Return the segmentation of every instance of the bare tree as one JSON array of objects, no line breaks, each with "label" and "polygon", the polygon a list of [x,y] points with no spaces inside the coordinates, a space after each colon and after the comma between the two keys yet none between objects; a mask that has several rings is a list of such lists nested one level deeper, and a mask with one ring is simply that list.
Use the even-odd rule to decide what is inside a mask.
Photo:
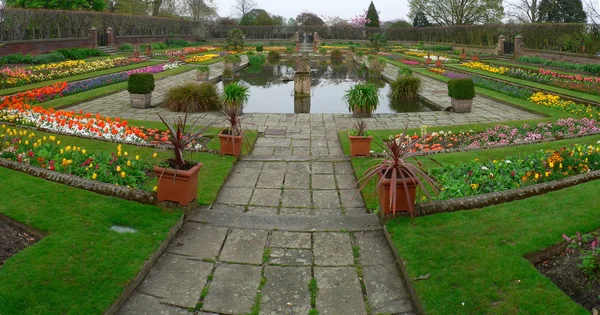
[{"label": "bare tree", "polygon": [[506,16],[513,18],[517,21],[523,23],[534,23],[538,22],[538,8],[539,4],[538,0],[516,0],[516,2],[507,3],[507,9]]},{"label": "bare tree", "polygon": [[232,7],[233,14],[238,16],[238,17],[242,18],[249,12],[257,7],[257,3],[253,0],[236,0],[233,6]]},{"label": "bare tree", "polygon": [[465,25],[474,24],[495,23],[500,21],[504,14],[502,4],[502,0],[446,0],[442,1],[434,0],[408,0],[410,8],[410,13],[409,15],[412,19],[417,13],[422,12],[431,20],[436,24],[444,26],[449,25]]},{"label": "bare tree", "polygon": [[595,4],[594,0],[586,0],[584,2],[587,8],[587,12],[589,20],[593,23],[593,24],[598,25],[600,24],[600,2]]},{"label": "bare tree", "polygon": [[217,7],[213,0],[185,0],[186,5],[193,20],[199,20],[208,18],[216,16],[217,12]]}]

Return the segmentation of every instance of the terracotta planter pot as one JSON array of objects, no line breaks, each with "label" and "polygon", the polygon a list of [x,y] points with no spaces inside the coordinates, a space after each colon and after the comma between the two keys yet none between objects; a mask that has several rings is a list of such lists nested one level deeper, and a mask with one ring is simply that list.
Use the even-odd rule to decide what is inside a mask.
[{"label": "terracotta planter pot", "polygon": [[175,60],[175,58],[173,57],[169,57],[169,62],[174,62]]},{"label": "terracotta planter pot", "polygon": [[[408,178],[406,179],[396,179],[396,212],[410,212],[409,202],[414,204],[416,196],[416,188],[417,184],[415,179]],[[393,214],[390,199],[391,179],[384,179],[381,185],[377,186],[377,191],[380,207],[380,216],[385,217]],[[407,199],[404,182],[405,182],[409,192],[409,199]],[[379,179],[384,175],[379,173]]]},{"label": "terracotta planter pot", "polygon": [[454,112],[459,113],[466,113],[471,112],[472,106],[472,99],[458,100],[460,99],[451,98],[451,104],[454,111]]},{"label": "terracotta planter pot", "polygon": [[197,81],[208,81],[209,79],[209,73],[207,72],[197,72]]},{"label": "terracotta planter pot", "polygon": [[133,53],[134,58],[139,58],[140,56],[140,52],[137,50],[136,49]]},{"label": "terracotta planter pot", "polygon": [[348,134],[350,141],[350,153],[351,157],[360,156],[370,157],[370,144],[372,140],[372,136],[366,136],[368,137],[360,136],[352,136]]},{"label": "terracotta planter pot", "polygon": [[233,136],[222,132],[219,134],[220,144],[220,155],[232,155],[238,157],[240,156],[243,144],[242,136]]},{"label": "terracotta planter pot", "polygon": [[180,61],[185,61],[185,55],[180,55],[179,58]]},{"label": "terracotta planter pot", "polygon": [[354,106],[353,109],[353,117],[358,118],[370,118],[372,113],[367,111],[365,111]]},{"label": "terracotta planter pot", "polygon": [[473,55],[472,57],[472,61],[478,61],[479,59],[478,55]]},{"label": "terracotta planter pot", "polygon": [[158,178],[158,191],[157,198],[159,202],[166,201],[176,202],[185,207],[197,198],[198,173],[203,164],[199,163],[189,170],[178,170],[156,166],[152,169]]},{"label": "terracotta planter pot", "polygon": [[436,59],[436,64],[435,62],[436,67],[441,67],[442,65],[442,61],[438,59],[437,61]]},{"label": "terracotta planter pot", "polygon": [[427,58],[426,60],[426,64],[429,65],[431,64],[432,60],[431,58]]},{"label": "terracotta planter pot", "polygon": [[467,54],[463,53],[460,55],[460,60],[465,60],[466,59],[466,55]]},{"label": "terracotta planter pot", "polygon": [[145,51],[145,55],[150,56],[152,56],[152,52],[150,48],[147,48]]}]

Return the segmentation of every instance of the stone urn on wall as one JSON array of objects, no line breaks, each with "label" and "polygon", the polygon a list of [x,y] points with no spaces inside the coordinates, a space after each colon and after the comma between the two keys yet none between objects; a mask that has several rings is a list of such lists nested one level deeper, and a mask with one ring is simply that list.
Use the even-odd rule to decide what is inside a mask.
[{"label": "stone urn on wall", "polygon": [[132,107],[137,108],[147,108],[151,107],[151,101],[152,93],[155,88],[155,83],[153,74],[147,73],[134,73],[129,76],[128,81],[128,91],[130,94]]},{"label": "stone urn on wall", "polygon": [[453,111],[457,113],[466,113],[471,112],[473,99],[475,96],[475,87],[472,79],[468,78],[463,79],[452,79],[448,81],[448,94],[451,98],[451,103]]}]

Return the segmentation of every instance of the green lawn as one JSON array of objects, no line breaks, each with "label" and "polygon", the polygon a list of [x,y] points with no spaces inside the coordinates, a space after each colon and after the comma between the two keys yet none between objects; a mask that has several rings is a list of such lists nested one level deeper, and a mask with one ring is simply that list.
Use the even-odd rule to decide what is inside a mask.
[{"label": "green lawn", "polygon": [[[222,185],[228,176],[234,164],[237,159],[235,157],[206,153],[190,153],[189,158],[196,161],[202,162],[204,166],[200,171],[198,178],[198,203],[202,205],[208,205],[215,201]],[[61,141],[61,145],[66,146],[76,146],[84,148],[90,153],[99,151],[112,152],[116,152],[118,144],[109,142],[100,141],[68,136],[58,135],[57,139]],[[159,150],[152,148],[141,147],[132,145],[123,145],[122,150],[132,156],[138,155],[142,158],[150,158],[154,152],[158,152],[157,162],[171,157],[171,152],[167,150]],[[248,132],[248,137],[249,145],[244,147],[244,153],[249,152],[257,137],[257,132]],[[208,146],[215,151],[219,149],[218,138],[214,138]],[[37,136],[52,135],[51,133],[43,132],[35,132]],[[218,129],[213,129],[210,133],[216,133]],[[147,123],[142,125],[148,126]]]},{"label": "green lawn", "polygon": [[[106,86],[80,93],[67,96],[42,103],[36,105],[41,107],[59,109],[64,108],[100,97],[119,92],[127,89],[127,82],[121,82],[119,83]],[[153,75],[156,80],[158,80],[170,76],[193,70],[195,68],[185,65],[174,69],[161,72]]]},{"label": "green lawn", "polygon": [[582,99],[582,100],[600,103],[600,96],[593,95],[586,93],[547,85],[526,80],[509,77],[509,76],[492,73],[477,69],[471,69],[465,66],[453,65],[448,65],[448,67],[453,69],[476,74],[486,77],[502,80],[512,83],[524,86],[546,91]]},{"label": "green lawn", "polygon": [[[0,314],[102,314],[123,291],[125,287],[140,271],[144,263],[166,238],[170,229],[182,216],[181,211],[167,211],[156,207],[104,196],[41,179],[0,167],[0,178],[7,179],[0,181],[0,213],[45,233],[43,239],[12,257],[0,268]],[[119,234],[108,229],[113,225],[129,226],[139,231],[132,234]]]},{"label": "green lawn", "polygon": [[600,181],[594,181],[573,187],[522,200],[484,208],[479,210],[462,211],[415,218],[414,223],[405,218],[393,220],[387,224],[395,245],[406,264],[410,278],[428,274],[432,275],[426,280],[413,282],[418,296],[428,314],[590,314],[573,301],[547,278],[538,272],[523,256],[560,242],[562,234],[572,235],[576,232],[588,232],[600,227],[598,216],[600,212]]},{"label": "green lawn", "polygon": [[[484,160],[488,160],[501,159],[507,156],[531,153],[540,150],[553,149],[557,149],[575,144],[596,144],[600,139],[600,135],[596,135],[586,137],[534,144],[523,146],[516,146],[492,149],[452,153],[429,155],[442,165],[459,164],[465,161],[471,161],[475,159]],[[372,165],[381,160],[380,158],[372,158],[356,157],[351,160],[357,179],[362,177],[366,170]],[[375,187],[376,182],[374,178],[366,187],[362,192],[362,194],[368,209],[374,210],[378,208],[378,203]],[[426,168],[433,168],[440,166],[424,157],[419,158]],[[340,140],[346,153],[348,153],[349,143],[347,136],[340,135]],[[375,152],[381,152],[380,148]]]},{"label": "green lawn", "polygon": [[142,63],[134,64],[122,67],[118,67],[99,71],[96,71],[79,75],[66,77],[64,78],[39,82],[32,84],[5,89],[0,90],[0,95],[8,95],[21,92],[28,91],[33,89],[48,86],[60,82],[73,82],[96,77],[109,74],[121,72],[133,69],[141,68],[154,65],[164,63],[161,61],[149,61]]}]

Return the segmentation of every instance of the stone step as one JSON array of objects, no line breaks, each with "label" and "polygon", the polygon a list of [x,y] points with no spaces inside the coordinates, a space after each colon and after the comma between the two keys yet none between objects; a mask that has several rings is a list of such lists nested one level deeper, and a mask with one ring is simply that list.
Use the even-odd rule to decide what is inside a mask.
[{"label": "stone step", "polygon": [[316,215],[312,216],[304,215],[262,215],[243,213],[226,210],[212,210],[205,208],[197,208],[188,219],[193,222],[205,223],[217,226],[232,227],[246,229],[293,231],[309,231],[313,232],[324,231],[340,231],[338,230],[353,231],[381,230],[382,227],[377,216],[373,214],[335,215]]},{"label": "stone step", "polygon": [[101,51],[110,55],[113,55],[118,53],[118,51],[115,47],[107,46],[98,46],[97,49]]}]

